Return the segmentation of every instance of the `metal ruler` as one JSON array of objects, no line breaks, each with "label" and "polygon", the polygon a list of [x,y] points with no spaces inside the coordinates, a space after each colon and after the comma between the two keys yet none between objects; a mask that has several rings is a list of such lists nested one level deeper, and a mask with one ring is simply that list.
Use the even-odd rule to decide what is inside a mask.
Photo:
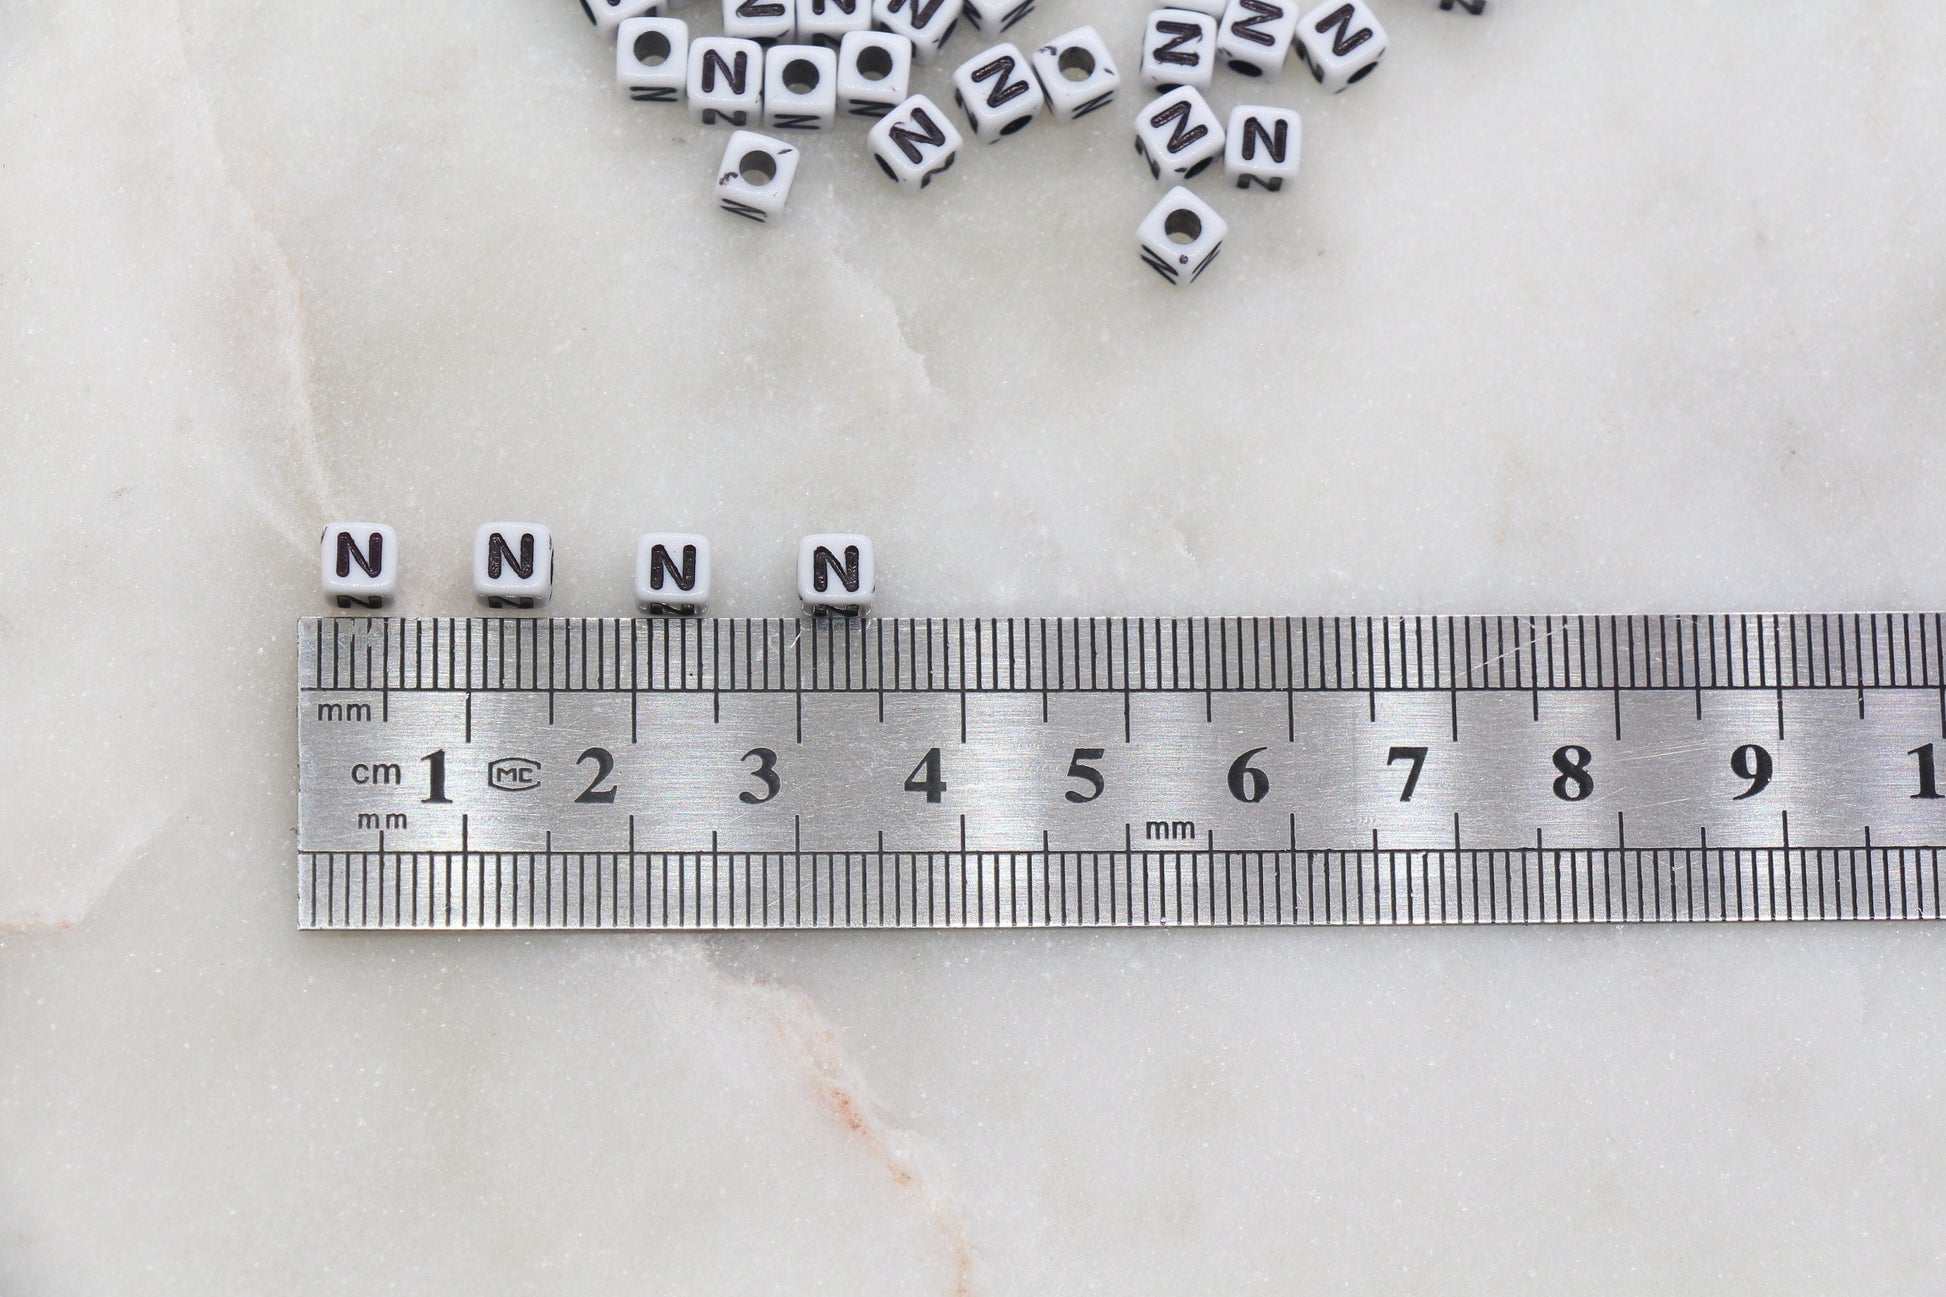
[{"label": "metal ruler", "polygon": [[1940,614],[1829,615],[780,620],[307,618],[299,625],[299,923],[308,929],[823,928],[1510,923],[1937,918],[1946,820],[1938,764],[1946,750],[1946,631]]}]

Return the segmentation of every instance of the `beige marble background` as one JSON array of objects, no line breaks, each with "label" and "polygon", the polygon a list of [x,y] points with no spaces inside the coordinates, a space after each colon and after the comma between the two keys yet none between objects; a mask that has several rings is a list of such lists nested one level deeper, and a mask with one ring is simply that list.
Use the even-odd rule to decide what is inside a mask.
[{"label": "beige marble background", "polygon": [[[556,528],[562,613],[623,613],[630,536],[652,524],[714,536],[725,613],[785,613],[796,534],[854,527],[878,539],[887,613],[1938,607],[1946,581],[1938,491],[1946,342],[1946,19],[1919,3],[1588,6],[1502,0],[1480,21],[1385,0],[1395,48],[1379,74],[1335,100],[1293,75],[1262,91],[1226,77],[1213,99],[1269,98],[1306,115],[1303,178],[1278,198],[1201,186],[1232,221],[1231,244],[1196,293],[1172,295],[1135,260],[1130,232],[1156,193],[1128,148],[1128,106],[982,150],[916,200],[880,180],[851,128],[811,144],[787,221],[762,230],[714,211],[704,192],[722,137],[615,91],[610,60],[569,0],[271,5],[249,0],[45,0],[0,7],[0,935],[0,1293],[1912,1293],[1946,1265],[1942,938],[1925,928],[530,938],[305,937],[293,927],[292,619],[317,609],[312,539],[327,516],[379,516],[401,530],[408,612],[463,612],[467,538],[489,516],[536,517]],[[1025,41],[1091,20],[1130,54],[1142,14],[1128,0],[1043,0]]]}]

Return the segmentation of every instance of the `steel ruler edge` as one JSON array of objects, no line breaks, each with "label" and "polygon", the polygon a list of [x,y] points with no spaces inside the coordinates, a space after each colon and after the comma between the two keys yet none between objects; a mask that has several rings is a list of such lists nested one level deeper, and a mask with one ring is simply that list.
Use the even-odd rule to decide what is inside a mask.
[{"label": "steel ruler edge", "polygon": [[298,923],[313,929],[798,929],[1772,921],[1938,918],[1946,825],[1933,744],[1946,744],[1946,627],[1939,613],[1107,618],[305,618],[298,625]]}]

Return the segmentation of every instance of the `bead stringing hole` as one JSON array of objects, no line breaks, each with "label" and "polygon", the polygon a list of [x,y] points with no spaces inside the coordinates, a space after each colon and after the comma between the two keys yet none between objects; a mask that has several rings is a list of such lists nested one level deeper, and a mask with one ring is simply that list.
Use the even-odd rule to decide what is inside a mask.
[{"label": "bead stringing hole", "polygon": [[1058,66],[1065,78],[1071,81],[1082,81],[1093,75],[1096,69],[1094,58],[1088,50],[1080,47],[1069,47],[1062,52],[1058,61]]},{"label": "bead stringing hole", "polygon": [[816,66],[808,60],[798,59],[786,65],[783,75],[785,87],[794,94],[808,94],[818,86],[821,77]]},{"label": "bead stringing hole", "polygon": [[893,60],[889,52],[881,46],[870,46],[861,51],[856,62],[857,69],[861,75],[872,81],[882,80],[893,72]]},{"label": "bead stringing hole", "polygon": [[1180,244],[1193,244],[1202,234],[1202,222],[1195,212],[1185,209],[1176,209],[1170,213],[1164,224],[1165,232],[1173,242]]},{"label": "bead stringing hole", "polygon": [[768,184],[775,178],[776,170],[775,159],[767,152],[753,150],[742,157],[739,163],[739,174],[746,183],[759,186]]},{"label": "bead stringing hole", "polygon": [[639,63],[648,67],[659,66],[667,60],[671,53],[671,45],[667,36],[661,32],[649,31],[641,34],[637,37],[633,47],[634,56]]}]

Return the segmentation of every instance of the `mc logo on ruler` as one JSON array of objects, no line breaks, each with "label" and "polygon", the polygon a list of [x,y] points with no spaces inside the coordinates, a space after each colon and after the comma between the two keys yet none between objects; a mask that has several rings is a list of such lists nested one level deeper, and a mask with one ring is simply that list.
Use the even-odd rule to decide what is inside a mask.
[{"label": "mc logo on ruler", "polygon": [[316,928],[716,928],[1537,923],[1938,917],[1946,815],[1936,770],[1946,722],[1940,615],[1835,615],[988,619],[308,619],[299,626],[299,923]]},{"label": "mc logo on ruler", "polygon": [[531,759],[510,757],[493,760],[487,764],[487,782],[490,787],[504,791],[526,791],[539,787],[541,768],[540,763]]}]

